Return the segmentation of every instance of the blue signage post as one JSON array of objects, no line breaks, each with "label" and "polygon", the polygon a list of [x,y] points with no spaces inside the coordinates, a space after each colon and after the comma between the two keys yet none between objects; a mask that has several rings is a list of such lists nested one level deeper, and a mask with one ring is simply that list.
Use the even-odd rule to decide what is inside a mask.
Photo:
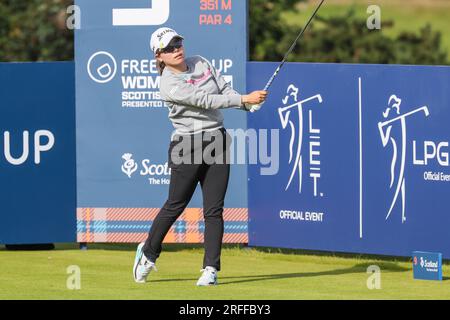
[{"label": "blue signage post", "polygon": [[413,271],[414,279],[427,280],[435,280],[442,281],[442,253],[423,252],[419,251],[413,251]]}]

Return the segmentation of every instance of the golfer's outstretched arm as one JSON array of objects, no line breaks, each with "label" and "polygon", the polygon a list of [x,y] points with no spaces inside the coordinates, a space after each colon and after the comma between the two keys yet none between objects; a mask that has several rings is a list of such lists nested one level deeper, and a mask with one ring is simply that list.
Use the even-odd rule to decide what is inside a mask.
[{"label": "golfer's outstretched arm", "polygon": [[[232,88],[230,84],[226,81],[223,75],[207,60],[203,58],[208,64],[210,70],[215,79],[216,82],[219,89],[219,93],[225,95],[234,95],[239,93]],[[238,107],[240,109],[248,111],[250,110],[246,107],[246,104],[250,105],[255,104],[262,103],[265,99],[267,95],[267,91],[258,90],[260,91],[254,91],[250,93],[245,95],[241,95],[241,100],[242,104]]]},{"label": "golfer's outstretched arm", "polygon": [[237,107],[242,107],[246,104],[253,104],[263,102],[266,96],[266,92],[262,91],[255,91],[247,95],[241,95],[233,90],[235,92],[230,92],[227,94],[210,94],[192,84],[179,81],[167,81],[165,82],[161,82],[160,90],[162,99],[167,102],[171,102],[177,104],[206,109],[223,109]]},{"label": "golfer's outstretched arm", "polygon": [[207,109],[222,109],[242,106],[242,99],[240,94],[236,93],[226,95],[209,93],[189,83],[184,83],[181,81],[169,81],[167,82],[162,82],[160,90],[163,100],[177,104],[200,108]]}]

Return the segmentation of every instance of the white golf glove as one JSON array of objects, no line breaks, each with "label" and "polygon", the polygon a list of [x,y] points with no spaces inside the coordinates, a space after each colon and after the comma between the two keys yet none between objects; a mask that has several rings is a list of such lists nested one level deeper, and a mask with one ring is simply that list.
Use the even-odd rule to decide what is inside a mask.
[{"label": "white golf glove", "polygon": [[245,104],[245,108],[249,111],[253,113],[253,112],[257,111],[261,108],[262,104],[256,104],[252,105],[248,104]]}]

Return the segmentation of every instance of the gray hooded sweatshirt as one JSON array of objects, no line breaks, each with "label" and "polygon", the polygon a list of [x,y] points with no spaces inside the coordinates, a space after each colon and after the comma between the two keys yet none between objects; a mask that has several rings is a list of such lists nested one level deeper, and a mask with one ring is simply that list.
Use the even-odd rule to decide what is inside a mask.
[{"label": "gray hooded sweatshirt", "polygon": [[200,56],[193,56],[185,59],[188,68],[186,72],[176,73],[166,67],[161,77],[160,90],[162,100],[167,103],[169,110],[169,117],[175,129],[171,139],[172,141],[175,134],[185,135],[190,134],[195,134],[205,131],[212,131],[223,127],[223,115],[219,109],[230,108],[236,108],[247,111],[241,102],[241,95],[234,90],[230,86],[208,60]]}]

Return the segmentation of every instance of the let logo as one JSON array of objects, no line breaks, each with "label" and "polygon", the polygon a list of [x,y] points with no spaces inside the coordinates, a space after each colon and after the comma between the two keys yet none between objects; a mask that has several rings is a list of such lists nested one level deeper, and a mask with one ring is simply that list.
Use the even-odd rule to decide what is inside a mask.
[{"label": "let logo", "polygon": [[113,26],[142,26],[161,25],[167,22],[170,14],[170,0],[150,0],[150,8],[135,8],[113,9]]}]

